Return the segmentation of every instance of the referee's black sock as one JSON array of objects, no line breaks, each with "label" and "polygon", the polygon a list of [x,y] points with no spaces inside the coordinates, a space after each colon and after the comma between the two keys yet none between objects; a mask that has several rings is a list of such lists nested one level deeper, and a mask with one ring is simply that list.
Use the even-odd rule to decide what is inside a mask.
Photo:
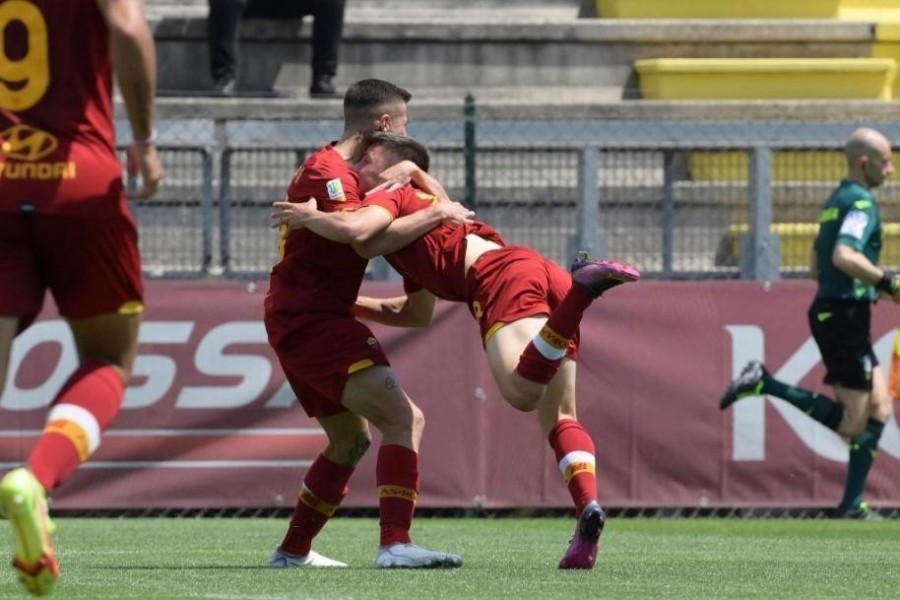
[{"label": "referee's black sock", "polygon": [[765,373],[762,380],[763,384],[762,392],[785,400],[805,413],[809,416],[832,430],[836,431],[841,422],[844,411],[843,406],[827,396],[798,387],[785,384]]},{"label": "referee's black sock", "polygon": [[848,472],[845,490],[840,506],[845,509],[858,507],[862,501],[866,480],[877,453],[878,444],[884,427],[884,423],[870,418],[864,431],[850,441],[850,450]]}]

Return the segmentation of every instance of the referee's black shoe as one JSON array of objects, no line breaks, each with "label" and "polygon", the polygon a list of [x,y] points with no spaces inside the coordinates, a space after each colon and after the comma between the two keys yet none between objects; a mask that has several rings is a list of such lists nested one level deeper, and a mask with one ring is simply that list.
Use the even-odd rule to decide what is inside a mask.
[{"label": "referee's black shoe", "polygon": [[722,411],[744,397],[761,395],[763,377],[768,374],[763,364],[759,361],[751,361],[744,368],[736,379],[729,385],[721,399],[719,405]]}]

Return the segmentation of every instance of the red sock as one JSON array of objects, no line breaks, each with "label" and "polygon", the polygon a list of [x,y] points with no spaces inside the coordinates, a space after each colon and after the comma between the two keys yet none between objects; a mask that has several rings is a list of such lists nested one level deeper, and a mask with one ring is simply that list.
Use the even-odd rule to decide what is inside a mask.
[{"label": "red sock", "polygon": [[579,515],[586,504],[597,497],[597,485],[595,471],[595,447],[589,434],[578,421],[570,419],[558,421],[548,436],[549,442],[554,451],[559,467],[574,503]]},{"label": "red sock", "polygon": [[286,535],[280,546],[283,551],[294,556],[306,556],[310,552],[313,538],[318,534],[336,510],[348,491],[347,483],[356,467],[337,464],[320,455],[307,471],[298,495],[298,500]]},{"label": "red sock", "polygon": [[99,445],[102,433],[117,414],[124,396],[124,384],[117,370],[106,362],[88,361],[83,363],[69,379],[51,404],[44,431],[30,455],[28,461],[28,468],[49,493],[70,476],[72,472],[92,454]]},{"label": "red sock", "polygon": [[418,455],[411,449],[397,445],[382,445],[379,451],[376,467],[376,481],[378,488],[381,531],[380,544],[385,546],[397,543],[411,543],[410,531],[418,493],[419,476],[418,471]]},{"label": "red sock", "polygon": [[530,342],[521,356],[515,372],[527,380],[546,385],[553,379],[565,354],[569,343],[577,331],[585,310],[594,300],[581,285],[573,285],[558,306],[551,312],[546,323],[538,335]]}]

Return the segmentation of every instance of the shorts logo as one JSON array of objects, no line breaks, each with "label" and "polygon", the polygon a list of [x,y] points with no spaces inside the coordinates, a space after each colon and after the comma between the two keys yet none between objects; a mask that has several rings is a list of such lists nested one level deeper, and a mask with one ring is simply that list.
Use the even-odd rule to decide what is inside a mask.
[{"label": "shorts logo", "polygon": [[374,350],[377,350],[379,347],[379,343],[375,337],[371,336],[367,339],[367,345]]},{"label": "shorts logo", "polygon": [[3,141],[0,149],[5,156],[9,158],[26,161],[36,161],[53,152],[59,146],[56,138],[50,134],[26,125],[18,124],[0,133],[0,137]]},{"label": "shorts logo", "polygon": [[480,319],[483,315],[483,310],[482,306],[479,301],[474,301],[472,304],[472,312],[476,319]]},{"label": "shorts logo", "polygon": [[326,182],[326,187],[329,199],[344,202],[346,199],[341,180],[339,179],[333,179]]}]

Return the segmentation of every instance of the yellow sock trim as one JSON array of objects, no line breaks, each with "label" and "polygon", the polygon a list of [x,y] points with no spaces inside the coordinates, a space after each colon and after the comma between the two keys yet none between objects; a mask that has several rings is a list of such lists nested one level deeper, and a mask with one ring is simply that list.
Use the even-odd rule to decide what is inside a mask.
[{"label": "yellow sock trim", "polygon": [[300,490],[298,494],[298,500],[313,510],[327,517],[332,517],[338,507],[323,500],[314,494],[304,486]]},{"label": "yellow sock trim", "polygon": [[557,333],[545,325],[540,332],[540,337],[550,346],[559,350],[563,350],[567,348],[570,340]]},{"label": "yellow sock trim", "polygon": [[414,489],[393,485],[383,485],[378,487],[378,493],[379,499],[384,498],[396,498],[406,500],[413,503],[417,502],[418,496],[418,492]]},{"label": "yellow sock trim", "polygon": [[75,448],[80,461],[84,462],[90,455],[90,443],[89,438],[85,430],[76,423],[72,421],[61,419],[49,421],[44,430],[44,433],[55,433],[68,438]]},{"label": "yellow sock trim", "polygon": [[587,462],[575,462],[568,466],[563,474],[565,483],[567,484],[576,476],[584,473],[595,474],[595,465]]}]

